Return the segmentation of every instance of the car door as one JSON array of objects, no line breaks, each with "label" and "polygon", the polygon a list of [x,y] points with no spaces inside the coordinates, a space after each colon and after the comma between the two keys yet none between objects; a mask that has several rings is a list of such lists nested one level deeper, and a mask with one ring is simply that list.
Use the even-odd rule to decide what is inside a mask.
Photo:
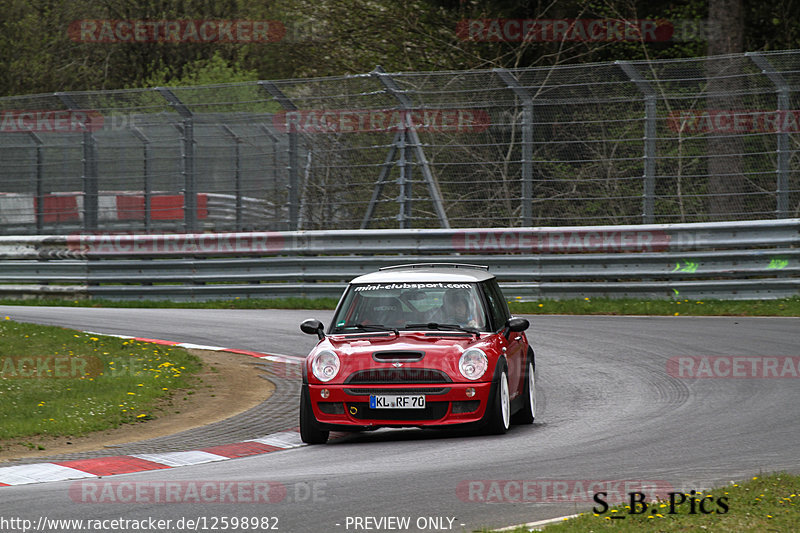
[{"label": "car door", "polygon": [[[502,346],[506,348],[506,355],[508,366],[509,391],[512,399],[522,391],[522,381],[524,377],[524,368],[527,351],[527,344],[524,333],[510,332],[507,339],[504,335],[500,340]],[[506,302],[495,278],[483,283],[483,287],[494,331],[502,331],[510,315]]]}]

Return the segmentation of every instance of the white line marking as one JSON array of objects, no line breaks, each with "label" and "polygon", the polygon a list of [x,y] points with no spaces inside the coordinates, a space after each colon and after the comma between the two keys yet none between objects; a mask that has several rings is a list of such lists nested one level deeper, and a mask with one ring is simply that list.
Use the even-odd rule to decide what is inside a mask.
[{"label": "white line marking", "polygon": [[229,459],[226,457],[202,451],[184,451],[182,452],[172,452],[148,454],[134,454],[130,456],[153,462],[162,464],[173,467],[201,464]]},{"label": "white line marking", "polygon": [[259,443],[286,449],[298,447],[304,445],[300,438],[300,433],[293,431],[289,431],[287,432],[280,432],[257,439],[251,439],[244,442],[259,442]]},{"label": "white line marking", "polygon": [[0,482],[9,485],[18,485],[83,478],[93,478],[97,477],[96,475],[53,463],[37,463],[39,464],[21,465],[0,468]]}]

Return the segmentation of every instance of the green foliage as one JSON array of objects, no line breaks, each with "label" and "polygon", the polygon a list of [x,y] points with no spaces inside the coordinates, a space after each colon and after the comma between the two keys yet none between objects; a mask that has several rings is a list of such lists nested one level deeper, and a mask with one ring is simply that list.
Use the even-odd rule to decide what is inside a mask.
[{"label": "green foliage", "polygon": [[217,51],[209,59],[199,59],[188,65],[178,74],[174,69],[166,65],[151,73],[144,81],[145,86],[149,87],[166,86],[199,86],[252,81],[258,80],[258,73],[254,70],[245,68],[238,62],[232,62],[222,57],[221,53]]},{"label": "green foliage", "polygon": [[[692,57],[705,54],[707,43],[702,35],[665,42],[478,42],[461,39],[455,31],[460,21],[483,18],[555,19],[559,18],[664,19],[671,21],[703,21],[708,17],[707,0],[569,0],[554,2],[411,0],[407,2],[344,0],[277,0],[266,4],[240,0],[109,0],[100,4],[93,1],[5,0],[0,18],[0,45],[4,51],[0,60],[4,75],[0,83],[0,95],[8,95],[166,85],[211,84],[223,82],[338,75],[369,72],[379,63],[390,71],[458,70],[545,65],[630,59]],[[90,43],[69,38],[70,23],[85,19],[148,20],[267,20],[286,27],[286,35],[278,42],[258,43]],[[747,50],[800,48],[800,27],[795,22],[800,0],[780,0],[766,3],[745,2],[745,46]]]}]

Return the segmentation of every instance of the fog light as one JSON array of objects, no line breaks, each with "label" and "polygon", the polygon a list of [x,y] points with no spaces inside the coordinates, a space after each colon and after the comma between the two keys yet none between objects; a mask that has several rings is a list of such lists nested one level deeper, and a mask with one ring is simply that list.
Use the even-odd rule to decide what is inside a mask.
[{"label": "fog light", "polygon": [[327,389],[322,389],[320,392],[320,394],[323,399],[325,399],[329,398],[330,395],[330,391]]},{"label": "fog light", "polygon": [[475,389],[471,387],[470,387],[466,389],[466,396],[470,398],[474,396],[475,394]]}]

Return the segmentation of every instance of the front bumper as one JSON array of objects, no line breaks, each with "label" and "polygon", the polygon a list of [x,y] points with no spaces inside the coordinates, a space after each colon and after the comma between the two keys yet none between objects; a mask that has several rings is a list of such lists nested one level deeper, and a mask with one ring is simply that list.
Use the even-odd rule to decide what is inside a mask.
[{"label": "front bumper", "polygon": [[[473,423],[482,420],[493,389],[491,382],[460,383],[449,383],[432,384],[353,385],[349,384],[327,385],[307,384],[308,390],[314,415],[319,424],[334,429],[356,428],[367,429],[381,427],[394,427],[447,426]],[[371,394],[410,395],[424,394],[426,398],[426,409],[373,409],[368,406]],[[467,395],[467,389],[473,389],[475,393],[471,397]],[[322,390],[328,391],[328,398],[322,398]]]}]

